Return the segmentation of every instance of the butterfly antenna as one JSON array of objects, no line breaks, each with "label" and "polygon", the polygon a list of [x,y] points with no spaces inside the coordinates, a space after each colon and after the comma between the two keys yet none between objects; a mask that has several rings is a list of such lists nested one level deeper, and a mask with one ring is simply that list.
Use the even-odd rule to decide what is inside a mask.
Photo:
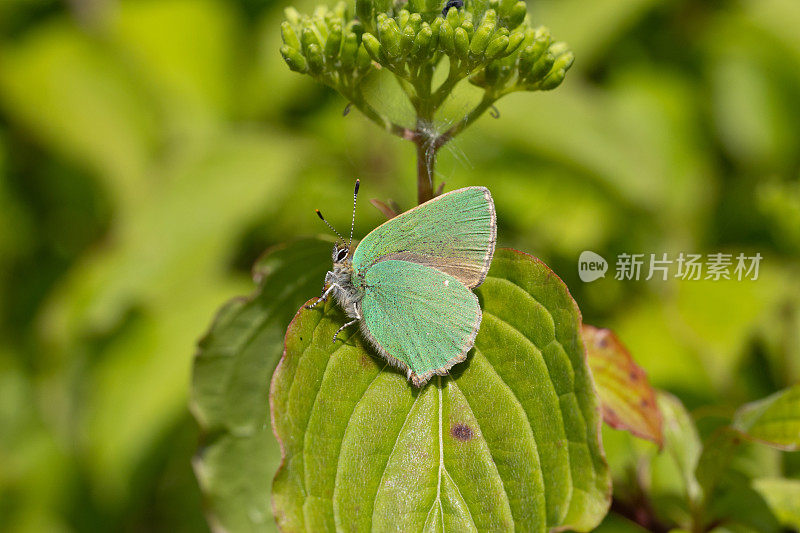
[{"label": "butterfly antenna", "polygon": [[355,218],[356,210],[356,205],[359,188],[360,182],[358,178],[355,183],[354,194],[354,200],[352,217],[351,224],[350,238],[348,244],[348,249],[351,247],[353,235]]},{"label": "butterfly antenna", "polygon": [[318,208],[315,211],[319,218],[337,235],[342,242],[344,242],[343,238],[335,228],[326,220]]}]

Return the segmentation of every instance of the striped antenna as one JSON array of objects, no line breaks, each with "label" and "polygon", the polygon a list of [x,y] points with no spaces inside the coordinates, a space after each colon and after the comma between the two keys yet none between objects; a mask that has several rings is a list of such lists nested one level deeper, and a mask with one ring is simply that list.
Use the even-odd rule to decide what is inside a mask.
[{"label": "striped antenna", "polygon": [[315,211],[319,218],[337,235],[342,242],[343,244],[344,240],[340,233],[324,218],[324,217],[318,208]]},{"label": "striped antenna", "polygon": [[355,183],[354,194],[353,210],[351,224],[350,238],[348,244],[348,249],[351,247],[353,235],[355,218],[356,210],[356,205],[359,188],[360,182],[358,178]]}]

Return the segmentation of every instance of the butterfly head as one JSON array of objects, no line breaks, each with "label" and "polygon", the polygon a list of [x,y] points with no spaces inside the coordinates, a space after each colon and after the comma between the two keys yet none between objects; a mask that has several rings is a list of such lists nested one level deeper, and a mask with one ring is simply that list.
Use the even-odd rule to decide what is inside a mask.
[{"label": "butterfly head", "polygon": [[356,180],[354,192],[353,209],[353,213],[351,225],[350,237],[346,245],[344,237],[324,218],[319,209],[315,210],[319,218],[338,236],[341,241],[341,244],[337,243],[333,248],[332,257],[334,265],[348,265],[352,261],[348,259],[352,243],[355,215],[355,210],[360,181]]},{"label": "butterfly head", "polygon": [[334,265],[338,264],[342,264],[350,262],[349,258],[350,250],[348,246],[344,244],[336,244],[333,248],[332,254],[332,258]]}]

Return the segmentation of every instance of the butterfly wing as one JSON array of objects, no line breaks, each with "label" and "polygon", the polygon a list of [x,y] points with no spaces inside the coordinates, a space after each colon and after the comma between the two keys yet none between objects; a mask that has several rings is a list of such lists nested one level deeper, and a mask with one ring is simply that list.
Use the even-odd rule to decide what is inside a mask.
[{"label": "butterfly wing", "polygon": [[353,267],[362,273],[379,261],[392,260],[402,260],[432,267],[455,277],[470,289],[482,284],[490,265],[496,241],[496,215],[493,201],[488,189],[481,187],[469,187],[450,192],[437,197],[386,222],[367,235],[359,244],[353,255]]},{"label": "butterfly wing", "polygon": [[365,296],[361,302],[362,328],[366,336],[391,363],[407,371],[414,384],[420,386],[435,374],[444,375],[455,364],[464,360],[468,351],[472,348],[480,325],[482,315],[477,296],[456,278],[444,272],[417,263],[391,259],[375,263],[367,270],[364,278]]}]

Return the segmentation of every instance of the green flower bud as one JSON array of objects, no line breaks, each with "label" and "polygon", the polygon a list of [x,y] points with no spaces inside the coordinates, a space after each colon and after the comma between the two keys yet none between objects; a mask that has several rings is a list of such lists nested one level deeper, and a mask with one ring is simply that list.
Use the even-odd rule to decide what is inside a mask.
[{"label": "green flower bud", "polygon": [[489,30],[479,27],[472,38],[470,43],[469,52],[475,57],[481,56],[485,50],[491,36],[492,36],[493,30]]},{"label": "green flower bud", "polygon": [[372,30],[371,25],[372,25],[374,4],[372,0],[356,0],[355,7],[356,17],[364,24],[366,29]]},{"label": "green flower bud", "polygon": [[283,58],[291,70],[296,72],[305,73],[308,69],[308,62],[298,50],[287,45],[281,47],[280,51]]},{"label": "green flower bud", "polygon": [[461,16],[459,10],[455,8],[452,8],[448,10],[446,17],[447,22],[450,24],[451,28],[455,28],[459,27],[462,21]]},{"label": "green flower bud", "polygon": [[342,27],[337,21],[331,25],[329,34],[325,46],[325,54],[328,59],[336,59],[339,55],[342,42]]},{"label": "green flower bud", "polygon": [[321,73],[324,67],[324,59],[321,47],[317,44],[310,44],[307,51],[306,56],[308,61],[309,71],[313,74],[317,74]]},{"label": "green flower bud", "polygon": [[281,31],[283,43],[288,46],[297,50],[301,49],[301,44],[299,39],[291,24],[287,21],[283,21],[281,25]]},{"label": "green flower bud", "polygon": [[509,42],[509,38],[505,36],[501,35],[496,37],[491,41],[487,47],[485,52],[485,56],[489,59],[494,59],[505,55]]},{"label": "green flower bud", "polygon": [[316,32],[310,27],[305,27],[302,32],[301,39],[302,44],[302,48],[306,55],[308,55],[308,50],[311,45],[316,45],[318,48],[321,47],[321,43]]},{"label": "green flower bud", "polygon": [[477,57],[483,54],[495,30],[497,21],[497,16],[495,11],[490,9],[486,12],[482,21],[475,32],[470,44],[470,50],[471,54]]},{"label": "green flower bud", "polygon": [[478,27],[478,30],[484,30],[488,29],[494,31],[497,25],[497,19],[498,19],[496,11],[492,9],[490,9],[485,12],[480,24]]},{"label": "green flower bud", "polygon": [[544,48],[550,47],[549,46],[552,41],[549,30],[548,28],[541,26],[534,30],[533,34],[533,38],[535,43],[544,43]]},{"label": "green flower bud", "polygon": [[332,13],[335,17],[344,21],[349,19],[347,9],[347,3],[343,1],[339,1],[334,7]]},{"label": "green flower bud", "polygon": [[317,19],[324,19],[329,12],[327,5],[317,5],[312,13],[312,18]]},{"label": "green flower bud", "polygon": [[526,27],[526,28],[518,30],[524,34],[524,38],[522,46],[524,48],[533,45],[535,42],[536,35],[536,31],[530,27]]},{"label": "green flower bud", "polygon": [[357,68],[359,72],[365,72],[369,70],[372,63],[372,59],[369,54],[365,47],[359,47],[357,55]]},{"label": "green flower bud", "polygon": [[315,16],[313,19],[313,24],[316,28],[318,33],[321,38],[321,43],[328,39],[327,38],[329,34],[329,29],[326,22],[324,17],[320,16]]},{"label": "green flower bud", "polygon": [[443,20],[444,19],[440,17],[436,17],[430,24],[431,29],[433,33],[433,36],[431,45],[431,49],[435,51],[438,49],[439,37],[439,33]]},{"label": "green flower bud", "polygon": [[458,55],[462,57],[466,57],[469,52],[469,46],[470,42],[469,37],[466,31],[461,27],[457,27],[454,32],[454,38],[455,50]]},{"label": "green flower bud", "polygon": [[380,41],[387,55],[392,58],[396,58],[400,56],[401,50],[401,35],[400,30],[395,20],[387,17],[378,24],[378,29]]},{"label": "green flower bud", "polygon": [[[552,90],[562,83],[567,71],[571,66],[574,60],[574,56],[571,51],[566,51],[558,56],[552,66],[550,71],[540,83],[540,88],[543,90]],[[556,46],[551,47],[551,52]]]},{"label": "green flower bud", "polygon": [[508,28],[513,29],[519,26],[524,20],[527,13],[527,6],[525,0],[521,0],[512,7],[507,16],[507,21],[506,23]]},{"label": "green flower bud", "polygon": [[341,64],[343,69],[348,70],[352,69],[356,65],[356,60],[359,50],[358,40],[356,34],[351,32],[348,32],[344,39],[342,46],[340,57],[341,57]]},{"label": "green flower bud", "polygon": [[408,23],[411,15],[409,11],[405,9],[401,9],[396,18],[397,23],[400,29],[404,29]]},{"label": "green flower bud", "polygon": [[570,52],[567,44],[563,42],[556,42],[549,47],[549,51],[556,57],[557,57],[565,53]]},{"label": "green flower bud", "polygon": [[[567,71],[571,65],[574,59],[573,54],[569,52],[559,57],[550,73],[541,81],[539,86],[541,90],[552,90],[559,86],[563,81]],[[561,63],[561,58],[565,58],[564,63]],[[565,63],[567,66],[560,66]]]},{"label": "green flower bud", "polygon": [[410,52],[414,43],[417,34],[412,26],[408,25],[402,30],[401,41],[401,54],[405,56]]},{"label": "green flower bud", "polygon": [[570,51],[568,51],[563,54],[557,57],[556,61],[554,64],[553,69],[561,69],[568,70],[572,65],[574,61],[574,54]]},{"label": "green flower bud", "polygon": [[538,58],[534,45],[530,45],[525,48],[520,52],[519,57],[518,67],[521,74],[527,73],[532,67],[535,62]]},{"label": "green flower bud", "polygon": [[544,77],[551,69],[555,61],[555,57],[548,51],[543,54],[534,64],[528,73],[522,73],[526,82],[531,83],[538,81]]},{"label": "green flower bud", "polygon": [[454,32],[448,21],[445,20],[441,25],[439,32],[439,46],[442,51],[449,55],[455,55]]},{"label": "green flower bud", "polygon": [[408,24],[413,28],[415,32],[419,32],[423,23],[421,15],[418,13],[412,13],[408,22]]},{"label": "green flower bud", "polygon": [[513,32],[509,37],[509,43],[507,49],[506,47],[505,55],[513,54],[520,46],[524,40],[525,36],[523,32]]},{"label": "green flower bud", "polygon": [[471,20],[465,19],[462,23],[460,27],[464,29],[466,32],[470,40],[471,40],[475,32],[474,27]]},{"label": "green flower bud", "polygon": [[302,19],[301,15],[295,8],[291,7],[287,7],[284,11],[285,16],[288,22],[295,26],[300,24]]},{"label": "green flower bud", "polygon": [[525,73],[531,70],[533,66],[545,52],[549,46],[550,42],[549,34],[544,34],[537,30],[534,35],[533,39],[533,44],[526,46],[520,54],[519,63],[519,68],[521,73]]},{"label": "green flower bud", "polygon": [[433,37],[433,31],[425,22],[417,34],[415,38],[411,52],[411,55],[416,58],[421,60],[426,58],[430,54]]},{"label": "green flower bud", "polygon": [[364,33],[362,36],[362,42],[366,50],[371,58],[378,63],[385,61],[382,44],[370,33]]}]

